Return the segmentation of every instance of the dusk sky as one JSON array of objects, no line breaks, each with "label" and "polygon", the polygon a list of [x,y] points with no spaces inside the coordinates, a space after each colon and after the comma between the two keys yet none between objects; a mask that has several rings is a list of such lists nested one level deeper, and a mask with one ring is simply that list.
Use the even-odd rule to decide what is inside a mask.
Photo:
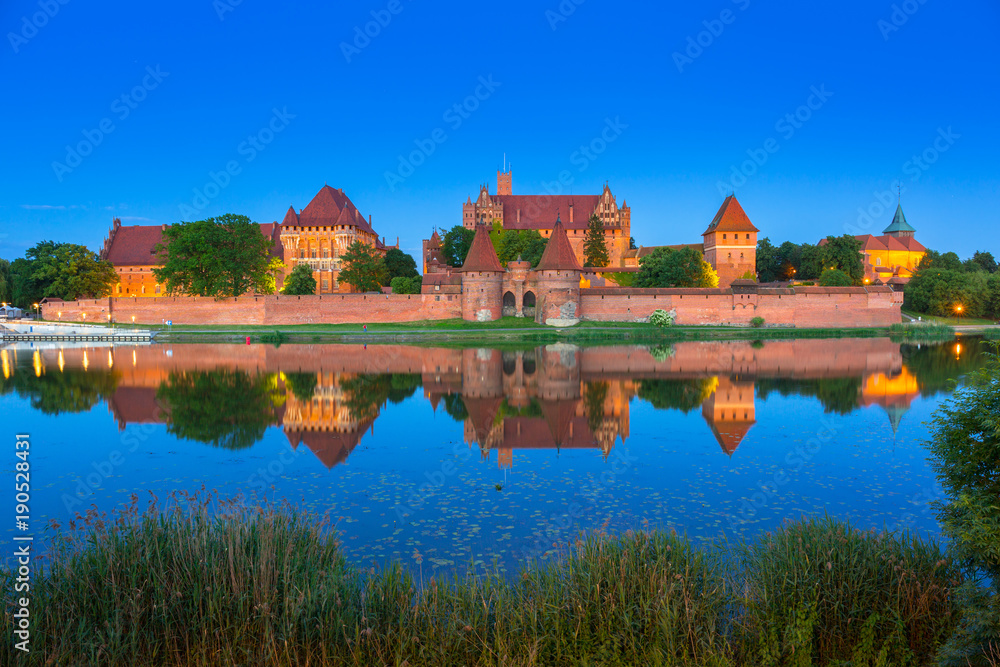
[{"label": "dusk sky", "polygon": [[[664,3],[594,0],[487,3],[452,3],[400,0],[264,3],[252,0],[145,3],[18,0],[1,5],[4,152],[0,166],[0,255],[11,260],[42,239],[82,243],[98,251],[114,216],[126,225],[171,223],[234,212],[261,222],[280,221],[289,205],[301,210],[324,183],[343,189],[380,234],[415,255],[433,227],[449,228],[461,222],[461,204],[487,182],[492,193],[504,156],[512,165],[514,194],[598,193],[607,180],[617,198],[632,207],[632,233],[639,245],[696,243],[726,195],[733,188],[752,221],[773,241],[817,242],[822,236],[883,231],[896,207],[896,183],[902,183],[902,208],[924,246],[968,256],[980,248],[1000,256],[998,91],[1000,87],[1000,4],[996,0],[808,3],[765,3],[758,0]],[[871,209],[875,218],[859,224],[859,211]]]}]

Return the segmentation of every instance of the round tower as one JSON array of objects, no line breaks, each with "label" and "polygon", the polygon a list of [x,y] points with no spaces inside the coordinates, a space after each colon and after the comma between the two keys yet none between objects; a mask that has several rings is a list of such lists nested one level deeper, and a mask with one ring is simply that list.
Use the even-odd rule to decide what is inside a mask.
[{"label": "round tower", "polygon": [[535,321],[554,326],[570,326],[579,322],[581,316],[580,309],[580,280],[583,270],[571,246],[561,221],[558,217],[536,271],[536,283],[537,287]]},{"label": "round tower", "polygon": [[462,268],[462,316],[464,320],[482,322],[498,320],[502,315],[502,293],[504,270],[491,243],[486,225],[477,225],[476,233]]}]

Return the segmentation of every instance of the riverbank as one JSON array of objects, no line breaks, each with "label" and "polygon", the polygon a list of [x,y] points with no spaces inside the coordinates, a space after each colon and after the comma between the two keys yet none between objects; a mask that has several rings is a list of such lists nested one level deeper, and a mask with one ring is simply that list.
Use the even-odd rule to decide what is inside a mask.
[{"label": "riverbank", "polygon": [[468,322],[461,319],[387,324],[311,324],[278,326],[240,325],[183,325],[151,327],[156,342],[243,342],[276,344],[293,343],[397,343],[472,344],[479,343],[500,344],[565,342],[587,344],[600,344],[605,342],[654,343],[713,340],[771,340],[792,339],[897,337],[901,339],[943,339],[955,336],[955,328],[940,325],[922,324],[894,325],[890,327],[849,328],[737,327],[715,326],[674,326],[660,327],[646,323],[602,322],[582,322],[574,326],[558,328],[539,324],[520,318],[507,317],[493,322]]},{"label": "riverbank", "polygon": [[[529,563],[512,581],[486,572],[445,581],[416,581],[397,562],[360,572],[346,563],[326,524],[289,510],[250,509],[196,495],[177,498],[171,510],[137,510],[137,501],[114,518],[90,513],[54,536],[52,557],[31,582],[31,651],[38,664],[181,665],[249,664],[426,665],[655,664],[690,665],[879,664],[926,664],[953,629],[957,615],[951,597],[962,576],[937,545],[906,534],[863,532],[829,519],[802,519],[750,542],[699,549],[677,534],[631,532],[618,536],[583,536],[556,563]],[[13,646],[14,573],[1,574],[5,645]]]}]

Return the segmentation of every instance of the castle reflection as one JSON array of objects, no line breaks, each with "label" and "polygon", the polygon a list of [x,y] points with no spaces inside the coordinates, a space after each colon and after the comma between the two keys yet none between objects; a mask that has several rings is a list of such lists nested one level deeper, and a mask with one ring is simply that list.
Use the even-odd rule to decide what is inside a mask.
[{"label": "castle reflection", "polygon": [[[616,445],[627,441],[632,400],[644,400],[657,409],[698,410],[724,454],[734,456],[757,421],[757,402],[773,392],[817,397],[827,411],[846,412],[873,405],[883,408],[894,433],[916,396],[941,389],[941,376],[955,377],[963,364],[975,365],[976,343],[964,343],[965,361],[954,346],[902,346],[887,339],[839,339],[829,340],[683,342],[668,346],[628,346],[581,348],[570,345],[549,345],[521,351],[337,345],[191,345],[105,348],[0,349],[3,373],[2,394],[11,391],[30,397],[35,408],[52,413],[88,410],[103,400],[123,431],[130,424],[163,423],[176,436],[231,448],[248,447],[260,439],[268,427],[281,427],[292,447],[306,446],[328,469],[345,462],[388,405],[410,399],[420,389],[435,411],[442,410],[463,424],[465,442],[502,467],[514,466],[517,450],[577,448],[592,449],[607,457]],[[960,366],[943,371],[942,362]]]}]

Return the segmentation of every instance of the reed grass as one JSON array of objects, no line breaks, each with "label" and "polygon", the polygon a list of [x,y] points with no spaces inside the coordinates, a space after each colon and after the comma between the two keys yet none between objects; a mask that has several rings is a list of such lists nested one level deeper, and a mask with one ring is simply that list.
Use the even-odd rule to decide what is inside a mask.
[{"label": "reed grass", "polygon": [[953,590],[963,582],[959,568],[944,556],[936,544],[907,533],[865,532],[827,518],[794,522],[736,549],[745,581],[744,608],[736,627],[741,660],[747,664],[774,665],[825,665],[847,660],[856,665],[925,665],[952,631],[958,617],[952,602]]},{"label": "reed grass", "polygon": [[955,329],[950,326],[944,324],[930,323],[913,324],[915,323],[895,324],[890,327],[890,337],[894,339],[913,340],[952,340],[955,336]]},{"label": "reed grass", "polygon": [[[172,665],[696,665],[722,667],[737,665],[874,664],[881,654],[891,664],[921,664],[951,628],[950,588],[961,578],[935,545],[903,535],[862,533],[832,521],[796,523],[730,553],[723,548],[696,549],[684,538],[659,532],[583,537],[556,563],[527,566],[519,576],[469,575],[419,585],[398,564],[360,572],[346,564],[326,524],[311,521],[290,507],[248,509],[201,494],[175,496],[165,509],[154,502],[142,512],[137,502],[111,518],[92,511],[55,535],[51,561],[33,582],[33,664]],[[11,645],[12,574],[2,573],[6,651]]]}]

